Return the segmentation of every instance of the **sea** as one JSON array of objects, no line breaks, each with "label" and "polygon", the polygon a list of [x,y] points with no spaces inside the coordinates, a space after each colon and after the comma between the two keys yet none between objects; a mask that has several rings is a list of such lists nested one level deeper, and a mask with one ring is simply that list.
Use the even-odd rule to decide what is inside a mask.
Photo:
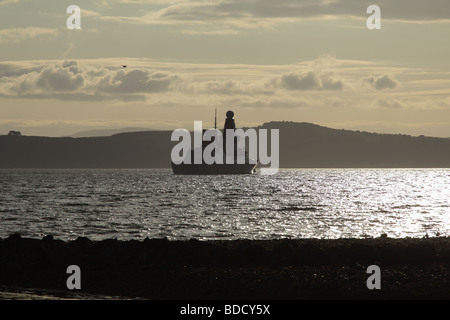
[{"label": "sea", "polygon": [[174,175],[171,170],[161,169],[0,169],[0,237],[5,238],[12,234],[19,234],[23,237],[36,238],[52,235],[56,239],[73,240],[79,237],[87,237],[92,240],[116,239],[124,240],[166,237],[171,240],[199,239],[204,240],[309,238],[323,239],[387,237],[398,238],[410,237],[415,238],[445,236],[450,235],[450,169],[281,169],[275,175],[242,175],[192,176]]}]

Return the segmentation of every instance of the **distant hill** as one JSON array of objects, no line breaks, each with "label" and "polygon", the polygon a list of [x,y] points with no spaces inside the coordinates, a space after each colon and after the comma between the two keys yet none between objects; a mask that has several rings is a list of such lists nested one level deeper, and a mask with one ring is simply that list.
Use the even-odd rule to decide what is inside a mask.
[{"label": "distant hill", "polygon": [[[412,168],[441,167],[450,168],[450,140],[446,138],[419,137],[397,134],[381,134],[356,131],[333,129],[309,123],[283,122],[270,122],[258,127],[268,129],[276,128],[280,130],[280,167],[285,168],[324,168],[328,167],[343,168],[368,168],[399,167]],[[0,168],[170,168],[170,157],[171,149],[177,143],[170,141],[171,131],[147,131],[143,132],[121,133],[106,137],[74,138],[57,138],[26,136],[0,136]]]},{"label": "distant hill", "polygon": [[114,129],[107,129],[91,130],[78,132],[71,135],[67,135],[63,137],[67,137],[78,138],[85,137],[92,137],[109,136],[120,133],[130,132],[149,131],[152,129],[147,128],[129,127],[128,128]]},{"label": "distant hill", "polygon": [[395,167],[450,167],[450,140],[445,138],[438,138],[421,136],[417,137],[400,134],[382,134],[329,128],[309,123],[281,122],[272,122],[263,124],[262,128],[280,128],[280,167],[366,167]]}]

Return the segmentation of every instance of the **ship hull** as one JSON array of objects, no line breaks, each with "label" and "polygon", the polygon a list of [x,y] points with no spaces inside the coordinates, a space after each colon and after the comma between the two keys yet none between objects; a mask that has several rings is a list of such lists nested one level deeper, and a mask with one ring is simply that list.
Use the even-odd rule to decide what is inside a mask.
[{"label": "ship hull", "polygon": [[197,175],[209,175],[232,174],[251,174],[255,173],[255,169],[258,164],[248,164],[250,163],[242,164],[214,164],[216,163],[210,165],[206,164],[188,164],[182,163],[177,165],[172,162],[172,169],[174,174]]}]

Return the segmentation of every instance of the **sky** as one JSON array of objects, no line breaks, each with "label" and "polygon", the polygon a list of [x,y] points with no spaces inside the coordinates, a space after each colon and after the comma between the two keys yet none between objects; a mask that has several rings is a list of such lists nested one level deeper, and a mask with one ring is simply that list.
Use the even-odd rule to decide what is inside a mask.
[{"label": "sky", "polygon": [[[86,130],[135,127],[159,130],[192,129],[194,121],[202,120],[205,128],[214,126],[214,108],[218,109],[218,123],[222,125],[227,110],[234,110],[237,127],[253,126],[272,121],[309,122],[334,128],[386,133],[450,137],[450,2],[446,0],[276,0],[214,0],[210,1],[134,0],[87,1],[83,0],[0,0],[0,134],[6,134],[11,130],[19,130],[25,135],[62,136]],[[371,4],[381,8],[381,29],[369,29],[366,23],[371,14],[366,11]],[[71,15],[66,9],[72,5],[80,6],[81,29],[70,30],[66,23]]]}]

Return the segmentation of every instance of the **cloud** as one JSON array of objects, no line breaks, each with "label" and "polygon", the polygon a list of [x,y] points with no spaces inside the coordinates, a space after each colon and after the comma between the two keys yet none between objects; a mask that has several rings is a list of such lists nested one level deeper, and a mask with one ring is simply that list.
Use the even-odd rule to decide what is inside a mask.
[{"label": "cloud", "polygon": [[109,75],[100,80],[99,90],[111,93],[145,93],[166,92],[174,86],[181,80],[179,76],[163,72],[154,72],[147,70],[137,69],[129,72],[120,71],[110,76]]},{"label": "cloud", "polygon": [[297,67],[295,71],[286,72],[279,76],[266,83],[266,87],[271,88],[280,88],[293,91],[297,90],[301,91],[306,90],[335,90],[339,91],[343,90],[346,85],[342,79],[336,75],[337,69],[339,65],[346,62],[340,61],[332,54],[324,54],[314,60],[300,64]]},{"label": "cloud", "polygon": [[396,88],[399,84],[395,77],[391,75],[382,75],[384,76],[374,77],[364,78],[363,81],[364,84],[368,84],[369,85],[377,90],[390,89]]},{"label": "cloud", "polygon": [[18,0],[0,0],[0,6],[5,5],[11,3],[17,3],[20,1]]},{"label": "cloud", "polygon": [[[230,72],[230,76],[225,76],[219,72],[225,66],[215,65],[196,65],[180,66],[176,64],[172,66],[161,64],[148,62],[143,64],[135,63],[136,67],[121,68],[119,62],[115,65],[108,64],[102,65],[94,65],[88,62],[81,64],[76,61],[43,61],[45,62],[23,63],[14,62],[6,63],[0,63],[0,94],[4,97],[35,99],[48,99],[90,101],[115,100],[124,101],[149,100],[151,95],[166,94],[173,94],[179,96],[204,95],[222,95],[226,96],[239,95],[272,94],[274,88],[264,87],[267,81],[248,79],[231,79],[245,66],[234,66],[235,72]],[[180,72],[173,72],[176,68]],[[259,75],[258,71],[252,71]],[[252,73],[250,77],[256,77]],[[227,70],[231,67],[227,66]]]},{"label": "cloud", "polygon": [[95,11],[85,9],[81,8],[81,13],[82,17],[97,17],[101,16],[101,14]]},{"label": "cloud", "polygon": [[5,97],[14,97],[18,98],[72,100],[86,101],[119,100],[125,101],[136,100],[145,100],[145,96],[149,94],[166,92],[172,90],[177,90],[177,85],[181,85],[183,81],[181,76],[169,72],[144,69],[123,70],[120,66],[114,68],[86,66],[82,67],[75,61],[66,61],[61,63],[46,64],[39,66],[30,67],[4,63],[0,65],[0,83],[4,84],[0,94]]},{"label": "cloud", "polygon": [[7,82],[7,86],[10,94],[22,95],[27,94],[49,93],[70,92],[79,89],[84,83],[84,77],[79,72],[78,67],[76,62],[65,62],[60,66],[49,66],[38,68],[29,69],[25,68],[17,70],[17,72],[13,72],[14,77],[2,77],[0,80]]},{"label": "cloud", "polygon": [[316,75],[311,72],[304,74],[293,73],[286,75],[281,76],[281,86],[287,89],[292,90],[303,90],[316,89],[320,87],[320,82]]},{"label": "cloud", "polygon": [[309,97],[297,97],[285,96],[281,97],[271,96],[266,97],[256,97],[238,101],[233,102],[235,103],[229,103],[232,105],[238,105],[245,108],[255,108],[259,109],[262,108],[279,109],[283,109],[305,108],[310,107],[314,105],[314,101]]},{"label": "cloud", "polygon": [[[247,1],[227,0],[225,1],[186,1],[170,4],[170,2],[164,7],[156,10],[152,10],[143,16],[106,16],[102,17],[103,20],[121,23],[142,24],[154,24],[169,25],[184,24],[200,26],[210,25],[212,24],[217,28],[225,25],[226,32],[215,31],[216,36],[222,34],[226,35],[238,32],[233,28],[251,29],[266,28],[270,28],[282,22],[299,20],[300,16],[294,13],[305,5],[291,2],[291,4],[284,6],[277,1],[272,3],[266,0],[260,2],[253,0]],[[269,14],[277,11],[281,14]],[[204,32],[212,31],[207,29]]]},{"label": "cloud", "polygon": [[[147,59],[108,59],[68,61],[16,61],[0,63],[0,96],[4,98],[29,99],[48,99],[64,101],[105,101],[120,102],[143,101],[153,105],[174,105],[209,104],[228,99],[235,99],[246,106],[255,106],[260,102],[262,106],[317,106],[328,105],[341,106],[356,105],[364,105],[358,99],[365,95],[370,97],[383,98],[390,94],[388,89],[398,87],[399,83],[392,74],[399,74],[404,71],[377,66],[368,63],[367,68],[361,68],[363,61],[340,60],[331,55],[323,55],[314,60],[288,65],[247,65],[158,62]],[[398,97],[409,94],[405,85],[395,91]],[[393,101],[382,101],[377,107],[396,107]],[[419,96],[426,93],[421,87],[414,87]],[[443,89],[429,94],[442,94],[448,92]],[[367,76],[361,80],[361,72],[367,72]],[[300,103],[295,102],[307,97],[310,99]],[[126,68],[121,67],[122,62],[128,64]],[[364,85],[368,86],[372,90],[365,90]],[[379,76],[369,76],[378,72]]]},{"label": "cloud", "polygon": [[19,63],[0,63],[0,79],[3,77],[7,78],[12,77],[14,80],[15,78],[25,74],[29,74],[33,72],[39,72],[45,67],[41,65],[31,65],[25,64],[27,65],[22,65]]},{"label": "cloud", "polygon": [[191,30],[187,29],[189,30],[182,30],[181,32],[182,34],[193,35],[234,35],[239,34],[239,31],[233,29],[229,29],[209,30]]},{"label": "cloud", "polygon": [[342,80],[338,79],[331,73],[320,73],[313,71],[307,72],[291,72],[291,73],[282,75],[280,78],[276,79],[272,82],[276,87],[280,87],[289,90],[342,90],[344,85]]},{"label": "cloud", "polygon": [[78,66],[76,62],[65,62],[61,68],[56,67],[48,68],[41,72],[36,82],[37,87],[47,91],[57,91],[55,92],[64,91],[73,91],[79,89],[84,83],[84,77],[79,73]]},{"label": "cloud", "polygon": [[383,107],[383,108],[394,109],[399,109],[404,108],[404,105],[399,100],[391,98],[382,98],[377,100],[377,105]]},{"label": "cloud", "polygon": [[49,37],[53,37],[58,34],[58,30],[54,28],[29,27],[28,27],[24,28],[12,28],[4,29],[0,30],[0,43],[15,43],[35,38],[44,36]]},{"label": "cloud", "polygon": [[228,81],[212,81],[201,85],[200,91],[207,93],[222,94],[229,95],[242,94],[246,92],[246,90],[241,87],[237,82],[230,80]]},{"label": "cloud", "polygon": [[120,4],[132,4],[136,5],[153,4],[171,4],[191,1],[189,0],[108,0],[107,2],[102,0],[101,5],[106,6],[108,6]]},{"label": "cloud", "polygon": [[[284,0],[220,0],[218,1],[185,1],[174,3],[170,1],[160,3],[166,5],[162,8],[154,9],[142,16],[104,16],[104,20],[126,23],[149,24],[175,24],[216,25],[221,24],[229,27],[231,26],[244,29],[265,28],[271,28],[282,23],[301,21],[306,19],[337,20],[365,20],[368,16],[366,12],[367,7],[373,4],[371,0],[304,0],[300,1]],[[381,7],[382,18],[388,20],[403,21],[411,23],[423,23],[450,22],[450,7],[447,0],[434,0],[430,1],[416,0],[378,0],[376,4]],[[145,1],[133,1],[134,4],[138,2],[145,5]],[[122,3],[132,2],[129,0]]]}]

